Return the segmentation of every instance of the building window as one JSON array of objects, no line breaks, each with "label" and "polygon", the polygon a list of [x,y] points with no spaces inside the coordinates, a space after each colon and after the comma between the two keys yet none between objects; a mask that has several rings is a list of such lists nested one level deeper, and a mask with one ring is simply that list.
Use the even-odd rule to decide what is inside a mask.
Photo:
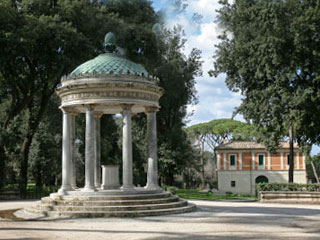
[{"label": "building window", "polygon": [[259,166],[263,166],[264,164],[264,155],[258,155],[259,165]]},{"label": "building window", "polygon": [[234,155],[230,155],[229,158],[230,162],[230,166],[235,166],[236,164],[236,156]]},{"label": "building window", "polygon": [[236,181],[231,181],[231,187],[236,187]]}]

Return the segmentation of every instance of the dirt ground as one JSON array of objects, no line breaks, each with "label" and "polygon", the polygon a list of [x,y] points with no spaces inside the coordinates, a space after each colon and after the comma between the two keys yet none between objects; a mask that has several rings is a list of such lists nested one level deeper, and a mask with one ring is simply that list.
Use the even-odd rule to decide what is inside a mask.
[{"label": "dirt ground", "polygon": [[299,205],[265,204],[253,202],[230,202],[193,201],[198,207],[196,212],[183,214],[162,216],[158,217],[150,217],[122,219],[113,218],[103,219],[47,219],[34,217],[30,220],[12,216],[14,212],[19,216],[27,217],[21,210],[16,212],[16,209],[30,206],[34,201],[0,201],[0,239],[31,239],[114,239],[118,240],[139,239],[153,240],[168,239],[176,240],[213,239],[300,239],[320,239],[320,205]]}]

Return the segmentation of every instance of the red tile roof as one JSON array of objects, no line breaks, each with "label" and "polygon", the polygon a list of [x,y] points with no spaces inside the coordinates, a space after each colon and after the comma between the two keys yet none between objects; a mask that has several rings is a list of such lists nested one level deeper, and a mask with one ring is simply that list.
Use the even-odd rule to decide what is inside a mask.
[{"label": "red tile roof", "polygon": [[[220,146],[216,147],[216,150],[220,150],[237,149],[264,149],[266,148],[264,144],[250,141],[234,141],[226,143],[219,145]],[[278,148],[283,149],[289,149],[289,142],[281,142],[279,143],[280,147]],[[294,144],[294,148],[298,148],[300,147],[296,144]]]}]

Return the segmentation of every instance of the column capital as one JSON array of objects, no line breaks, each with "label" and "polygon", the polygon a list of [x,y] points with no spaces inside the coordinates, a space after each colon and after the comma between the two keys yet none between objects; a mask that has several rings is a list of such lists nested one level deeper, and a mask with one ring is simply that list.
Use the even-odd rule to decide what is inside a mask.
[{"label": "column capital", "polygon": [[150,113],[159,111],[159,107],[153,106],[147,106],[149,107],[145,107],[145,113]]},{"label": "column capital", "polygon": [[119,105],[121,106],[123,110],[131,110],[131,109],[134,104],[123,104]]},{"label": "column capital", "polygon": [[74,112],[72,108],[70,107],[65,107],[61,106],[59,107],[61,111],[65,114],[72,114]]},{"label": "column capital", "polygon": [[71,111],[70,114],[75,117],[78,115],[78,112],[74,111]]},{"label": "column capital", "polygon": [[98,104],[84,104],[83,106],[88,110],[94,110],[97,105]]},{"label": "column capital", "polygon": [[96,119],[100,119],[102,117],[103,113],[104,112],[94,112],[94,118]]}]

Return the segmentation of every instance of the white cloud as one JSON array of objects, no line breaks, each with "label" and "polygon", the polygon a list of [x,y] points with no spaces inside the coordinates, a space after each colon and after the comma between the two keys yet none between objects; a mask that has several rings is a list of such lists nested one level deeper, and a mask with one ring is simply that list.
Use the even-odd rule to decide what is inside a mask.
[{"label": "white cloud", "polygon": [[[171,28],[178,24],[182,26],[185,32],[185,37],[188,41],[186,43],[184,52],[187,56],[195,46],[202,51],[203,69],[203,76],[196,79],[197,83],[196,88],[198,92],[199,102],[196,106],[189,105],[187,109],[189,113],[194,113],[193,116],[188,119],[188,125],[208,121],[219,118],[231,118],[233,112],[241,103],[241,96],[237,93],[230,92],[224,82],[226,76],[222,74],[215,78],[209,77],[208,72],[209,70],[213,69],[213,57],[215,49],[214,45],[216,45],[219,41],[218,37],[221,33],[221,30],[214,21],[216,17],[216,11],[220,6],[217,0],[189,0],[187,3],[189,4],[185,14],[182,14],[174,16],[170,15],[170,19],[167,20],[167,27]],[[192,15],[197,12],[203,16],[202,23],[198,24],[191,21]],[[243,120],[242,116],[236,116],[236,120]]]},{"label": "white cloud", "polygon": [[216,8],[217,10],[220,6],[218,2],[218,0],[193,0],[189,1],[189,9],[187,10],[199,13],[202,15],[204,20],[207,20],[208,18],[212,20],[212,16],[215,16],[216,14]]}]

